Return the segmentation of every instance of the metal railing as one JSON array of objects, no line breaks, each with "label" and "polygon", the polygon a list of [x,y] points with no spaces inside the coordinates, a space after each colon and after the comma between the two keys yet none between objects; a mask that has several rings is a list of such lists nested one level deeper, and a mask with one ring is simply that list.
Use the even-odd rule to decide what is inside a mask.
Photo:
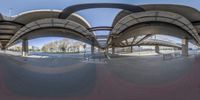
[{"label": "metal railing", "polygon": [[97,53],[93,54],[85,54],[83,60],[85,62],[98,63],[107,63],[107,61],[111,58],[109,56],[102,53]]},{"label": "metal railing", "polygon": [[163,60],[169,60],[175,58],[181,57],[181,53],[177,52],[178,53],[173,53],[163,54]]}]

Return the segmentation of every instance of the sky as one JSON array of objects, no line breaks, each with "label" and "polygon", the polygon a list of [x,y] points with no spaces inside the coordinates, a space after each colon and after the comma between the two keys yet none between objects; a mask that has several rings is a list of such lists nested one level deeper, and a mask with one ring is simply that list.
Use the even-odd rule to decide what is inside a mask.
[{"label": "sky", "polygon": [[[72,5],[86,3],[121,3],[137,5],[146,4],[176,4],[189,6],[197,9],[200,10],[200,0],[0,0],[0,13],[7,16],[12,16],[17,15],[23,12],[32,10],[45,9],[55,9],[62,10],[67,7]],[[99,9],[94,9],[84,10],[77,12],[79,14],[85,18],[93,27],[98,26],[111,26],[112,22],[114,18],[120,10],[121,9],[110,9],[103,8]],[[53,37],[55,38],[46,38],[31,40],[30,43],[31,45],[40,46],[45,43],[54,40],[58,40],[63,38]],[[97,35],[104,34],[108,34],[108,32],[97,32]]]}]

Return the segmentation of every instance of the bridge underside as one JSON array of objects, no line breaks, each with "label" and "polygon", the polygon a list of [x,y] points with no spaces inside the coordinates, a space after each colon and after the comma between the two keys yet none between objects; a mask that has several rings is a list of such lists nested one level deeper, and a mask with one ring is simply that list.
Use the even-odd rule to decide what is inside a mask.
[{"label": "bridge underside", "polygon": [[[139,45],[160,45],[176,47],[180,48],[181,47],[173,44],[164,43],[163,41],[157,41],[157,43],[148,43],[144,41],[152,36],[157,34],[168,35],[176,37],[182,39],[182,47],[181,45],[183,55],[186,56],[188,55],[188,41],[198,46],[200,45],[200,35],[199,37],[200,29],[199,31],[200,13],[196,9],[189,7],[178,5],[161,5],[157,4],[153,5],[130,5],[126,4],[104,3],[93,3],[91,4],[83,4],[75,5],[68,7],[63,10],[38,10],[25,12],[16,16],[9,18],[5,16],[1,15],[0,18],[0,36],[1,48],[5,49],[15,44],[22,40],[23,47],[29,44],[25,41],[36,38],[41,37],[54,36],[65,37],[81,41],[92,45],[91,51],[94,52],[94,46],[99,48],[104,49],[119,47]],[[74,13],[81,10],[90,9],[95,8],[112,8],[123,9],[115,18],[113,22],[112,26],[106,26],[92,27],[89,22],[79,15]],[[105,36],[96,36],[94,32],[100,30],[105,30],[110,31],[109,35]],[[27,46],[22,48],[27,52]],[[192,12],[194,14],[191,15],[187,12]],[[186,12],[180,12],[184,9]],[[103,37],[104,40],[98,39]],[[144,37],[140,38],[142,34]],[[156,9],[153,7],[156,6]],[[104,43],[104,45],[101,44]]]}]

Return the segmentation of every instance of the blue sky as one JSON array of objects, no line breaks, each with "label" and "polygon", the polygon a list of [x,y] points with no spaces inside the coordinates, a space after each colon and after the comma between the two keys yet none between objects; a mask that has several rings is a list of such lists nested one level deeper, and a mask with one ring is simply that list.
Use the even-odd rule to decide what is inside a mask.
[{"label": "blue sky", "polygon": [[[44,9],[57,9],[61,10],[71,5],[83,3],[123,3],[136,5],[143,4],[177,4],[190,6],[200,10],[200,0],[0,0],[0,13],[4,14],[2,15],[11,16],[16,15],[22,12],[33,10]],[[121,10],[117,9],[88,9],[90,10],[85,10],[77,12],[79,14],[85,18],[92,26],[109,26],[111,25],[115,15]],[[33,41],[32,40],[30,44],[37,46],[40,46],[49,41],[62,39],[60,38],[41,38],[43,39],[38,39]],[[104,34],[101,32],[97,33],[100,34]]]},{"label": "blue sky", "polygon": [[107,2],[108,4],[109,2],[116,3],[124,3],[137,5],[140,4],[176,4],[187,5],[198,9],[199,7],[200,9],[200,0],[0,0],[0,12],[6,15],[9,15],[9,9],[12,9],[12,15],[15,15],[20,13],[21,12],[27,11],[35,9],[59,9],[61,10],[68,6],[76,4],[85,3],[92,3],[96,2],[101,3]]}]

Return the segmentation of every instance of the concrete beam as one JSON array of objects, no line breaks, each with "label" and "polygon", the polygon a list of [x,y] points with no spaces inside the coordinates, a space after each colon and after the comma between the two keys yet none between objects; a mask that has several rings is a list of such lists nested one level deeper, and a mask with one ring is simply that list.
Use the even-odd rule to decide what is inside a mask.
[{"label": "concrete beam", "polygon": [[146,36],[142,38],[137,42],[136,41],[135,45],[139,44],[144,40],[152,36],[152,34],[147,34]]},{"label": "concrete beam", "polygon": [[182,41],[182,56],[183,56],[187,57],[188,55],[188,39],[187,38],[183,38]]},{"label": "concrete beam", "polygon": [[127,10],[133,13],[138,12],[146,11],[144,9],[138,6],[131,5],[127,4],[123,4],[109,3],[90,3],[88,4],[81,4],[70,6],[66,8],[60,13],[59,18],[64,19],[68,18],[71,14],[77,12],[81,10],[96,8],[117,8]]}]

